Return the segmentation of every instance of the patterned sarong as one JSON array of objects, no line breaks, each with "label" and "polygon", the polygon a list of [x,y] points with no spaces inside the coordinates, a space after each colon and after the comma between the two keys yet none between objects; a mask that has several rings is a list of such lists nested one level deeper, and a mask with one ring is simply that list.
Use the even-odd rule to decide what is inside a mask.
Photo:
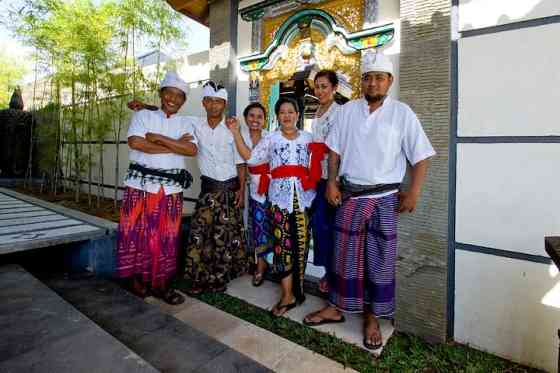
[{"label": "patterned sarong", "polygon": [[185,277],[191,280],[194,287],[209,288],[218,288],[224,286],[231,280],[246,272],[247,268],[247,262],[242,217],[239,209],[234,206],[235,200],[235,191],[223,189],[218,191],[203,193],[199,196],[191,222],[189,237],[186,248],[186,268]]},{"label": "patterned sarong", "polygon": [[333,256],[334,236],[334,226],[336,214],[336,208],[329,204],[325,195],[327,182],[323,179],[317,184],[317,194],[313,202],[311,220],[311,227],[313,235],[313,259],[314,265],[324,267],[327,273],[331,271],[330,268]]},{"label": "patterned sarong", "polygon": [[276,206],[271,207],[272,218],[274,261],[273,262],[272,271],[283,278],[291,274],[293,275],[293,291],[296,298],[301,304],[305,299],[303,288],[305,272],[309,250],[310,232],[309,220],[307,212],[300,212],[297,197],[297,193],[294,193],[293,211],[290,215],[287,210],[280,209]]},{"label": "patterned sarong", "polygon": [[165,287],[168,280],[175,275],[177,267],[177,257],[179,241],[179,235],[182,213],[183,197],[181,192],[165,196],[163,188],[156,194],[128,187],[125,191],[120,213],[120,220],[117,239],[116,274],[117,278],[125,278],[135,275],[140,275],[143,282],[151,284],[152,288],[160,288]]},{"label": "patterned sarong", "polygon": [[395,268],[397,252],[397,226],[398,214],[396,210],[398,205],[398,194],[393,194],[378,198],[354,198],[346,200],[337,212],[335,227],[335,238],[333,270],[329,277],[329,301],[341,310],[347,312],[362,312],[368,307],[376,317],[393,317],[395,310]]},{"label": "patterned sarong", "polygon": [[249,218],[248,220],[249,236],[248,244],[252,260],[256,263],[258,258],[264,257],[272,251],[271,220],[270,202],[266,201],[261,203],[249,197]]}]

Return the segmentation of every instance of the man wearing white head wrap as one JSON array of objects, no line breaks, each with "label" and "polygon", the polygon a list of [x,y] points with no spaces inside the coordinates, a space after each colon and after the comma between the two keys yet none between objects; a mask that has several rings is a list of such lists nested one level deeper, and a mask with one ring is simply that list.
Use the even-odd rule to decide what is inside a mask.
[{"label": "man wearing white head wrap", "polygon": [[140,296],[145,296],[150,289],[152,294],[171,304],[179,304],[185,301],[183,297],[169,287],[170,279],[176,274],[179,239],[179,230],[182,216],[183,188],[188,187],[190,175],[185,168],[185,157],[197,155],[197,141],[193,137],[194,129],[192,120],[175,114],[185,102],[188,89],[188,85],[174,73],[168,73],[162,82],[160,91],[161,109],[156,111],[143,110],[134,114],[129,125],[128,138],[130,164],[125,180],[126,188],[123,199],[118,231],[116,277],[130,279],[131,289]]},{"label": "man wearing white head wrap", "polygon": [[199,142],[199,151],[197,159],[201,174],[201,191],[191,223],[186,250],[186,276],[193,283],[189,293],[194,296],[204,291],[219,292],[225,291],[228,281],[245,272],[247,265],[243,225],[240,207],[244,198],[245,178],[245,164],[235,145],[234,138],[225,123],[224,113],[228,97],[227,91],[221,86],[211,81],[203,86],[203,105],[207,114],[206,118],[202,118],[195,124],[195,134]]},{"label": "man wearing white head wrap", "polygon": [[[414,112],[405,104],[387,96],[393,80],[394,72],[392,61],[384,54],[367,51],[362,56],[361,64],[363,97],[346,103],[338,112],[326,141],[329,150],[329,176],[327,184],[327,199],[332,205],[339,206],[336,218],[334,255],[332,272],[329,276],[329,297],[330,305],[305,317],[304,323],[311,326],[332,322],[342,322],[344,317],[341,311],[365,314],[363,345],[370,350],[382,347],[382,337],[379,326],[378,318],[392,318],[395,311],[395,274],[398,212],[414,212],[428,167],[429,158],[436,154]],[[407,163],[411,165],[411,183],[408,191],[398,191],[407,170]]]}]

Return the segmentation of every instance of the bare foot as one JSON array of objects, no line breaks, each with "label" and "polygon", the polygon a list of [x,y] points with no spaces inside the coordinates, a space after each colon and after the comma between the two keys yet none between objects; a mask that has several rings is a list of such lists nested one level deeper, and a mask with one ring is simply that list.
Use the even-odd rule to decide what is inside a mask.
[{"label": "bare foot", "polygon": [[323,293],[328,293],[329,291],[329,287],[328,282],[326,278],[326,276],[324,276],[319,282],[319,291]]},{"label": "bare foot", "polygon": [[379,349],[382,345],[382,335],[380,329],[379,323],[376,317],[372,313],[368,313],[364,315],[364,338],[363,343],[366,348],[371,349]]}]

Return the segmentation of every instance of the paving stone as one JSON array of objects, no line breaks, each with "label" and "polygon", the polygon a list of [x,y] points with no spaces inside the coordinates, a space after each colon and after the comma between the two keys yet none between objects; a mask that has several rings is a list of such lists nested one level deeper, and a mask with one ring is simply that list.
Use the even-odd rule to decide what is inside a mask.
[{"label": "paving stone", "polygon": [[[180,372],[194,372],[205,367],[217,367],[216,372],[227,372],[231,363],[235,362],[234,366],[260,368],[253,371],[267,371],[264,367],[244,355],[232,350],[224,344],[191,326],[164,312],[155,305],[149,304],[122,289],[112,282],[91,278],[83,279],[56,279],[46,282],[54,289],[83,313],[158,369],[169,373]],[[217,358],[226,351],[232,351],[224,358]],[[194,314],[199,314],[201,310],[194,310]],[[229,364],[224,367],[219,364]]]},{"label": "paving stone", "polygon": [[157,372],[151,365],[109,334],[100,328],[19,266],[11,265],[0,267],[0,327],[2,334],[0,341],[0,372],[50,372],[65,373],[85,371],[90,372],[140,372],[153,373]]},{"label": "paving stone", "polygon": [[238,356],[239,353],[233,350],[226,350],[211,361],[195,371],[198,373],[214,373],[218,372],[223,373],[265,373],[272,372],[271,370],[250,360],[240,360]]},{"label": "paving stone", "polygon": [[321,355],[305,349],[298,349],[290,353],[274,366],[273,369],[276,373],[292,373],[296,372],[315,373],[352,373],[357,371],[350,368],[343,368],[340,364],[329,359]]}]

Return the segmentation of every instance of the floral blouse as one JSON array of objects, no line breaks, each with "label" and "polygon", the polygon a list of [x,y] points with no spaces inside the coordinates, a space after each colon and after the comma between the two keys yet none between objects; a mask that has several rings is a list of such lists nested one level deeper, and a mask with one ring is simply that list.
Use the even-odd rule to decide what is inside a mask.
[{"label": "floral blouse", "polygon": [[[312,142],[312,135],[308,132],[300,130],[296,139],[290,140],[285,138],[280,130],[271,133],[262,139],[252,151],[251,157],[247,162],[251,167],[265,163],[269,163],[270,169],[272,170],[280,166],[289,165],[299,165],[309,167],[310,155],[308,148],[308,144]],[[272,179],[269,187],[268,198],[272,205],[276,205],[281,209],[286,209],[289,214],[293,212],[294,191],[296,193],[299,202],[300,212],[310,207],[312,202],[315,197],[315,191],[311,189],[305,192],[298,177],[287,177],[285,178]]]}]

